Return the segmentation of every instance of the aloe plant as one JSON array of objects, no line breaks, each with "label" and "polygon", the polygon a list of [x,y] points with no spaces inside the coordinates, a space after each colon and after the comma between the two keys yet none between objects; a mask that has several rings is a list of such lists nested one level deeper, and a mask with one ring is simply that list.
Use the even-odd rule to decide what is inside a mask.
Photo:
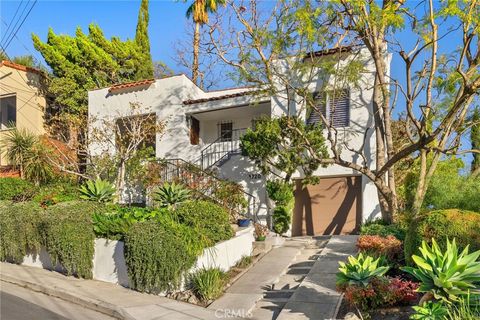
[{"label": "aloe plant", "polygon": [[431,247],[424,240],[419,250],[422,256],[413,255],[412,258],[417,267],[404,267],[403,270],[411,274],[422,283],[417,291],[426,293],[420,303],[433,299],[442,300],[448,303],[455,301],[459,301],[460,297],[470,293],[479,293],[478,283],[480,282],[480,263],[478,259],[480,255],[480,250],[469,254],[468,251],[468,246],[459,254],[455,240],[451,242],[447,239],[447,246],[445,251],[441,250],[436,242],[433,238]]},{"label": "aloe plant", "polygon": [[360,285],[366,287],[372,278],[382,276],[389,270],[389,266],[381,266],[381,258],[374,259],[373,257],[359,253],[358,257],[348,256],[348,263],[340,262],[339,272],[336,275],[337,280],[336,282],[337,286],[352,285]]},{"label": "aloe plant", "polygon": [[80,187],[79,190],[81,194],[80,197],[81,199],[99,202],[108,202],[112,201],[116,191],[115,187],[107,181],[101,179],[97,179],[94,181],[90,180]]},{"label": "aloe plant", "polygon": [[154,200],[158,202],[161,207],[175,207],[176,205],[186,201],[190,199],[191,195],[189,190],[182,185],[174,183],[170,183],[166,182],[155,192]]}]

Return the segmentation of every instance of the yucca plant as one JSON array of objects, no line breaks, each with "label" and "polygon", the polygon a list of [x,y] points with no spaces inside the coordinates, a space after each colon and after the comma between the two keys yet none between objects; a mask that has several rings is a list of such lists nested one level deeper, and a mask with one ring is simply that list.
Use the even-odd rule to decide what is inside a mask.
[{"label": "yucca plant", "polygon": [[422,306],[414,306],[415,313],[409,319],[416,320],[444,320],[447,313],[447,308],[440,302],[434,302],[430,301]]},{"label": "yucca plant", "polygon": [[436,242],[433,238],[431,247],[424,241],[419,249],[421,256],[413,255],[412,258],[417,267],[405,267],[401,269],[411,274],[422,283],[417,291],[425,293],[420,302],[420,304],[433,299],[441,300],[447,303],[454,301],[459,301],[460,297],[468,294],[469,291],[473,293],[479,293],[478,283],[480,282],[480,263],[478,259],[480,255],[480,250],[469,254],[469,249],[468,245],[459,255],[455,239],[451,242],[447,239],[446,251],[442,251]]},{"label": "yucca plant", "polygon": [[24,171],[25,163],[30,156],[32,149],[38,142],[38,137],[34,134],[24,129],[13,128],[6,133],[4,137],[0,142],[0,147],[5,150],[5,155],[8,160],[14,167],[19,169],[21,177],[24,177]]},{"label": "yucca plant", "polygon": [[382,276],[389,270],[389,266],[382,266],[380,257],[374,260],[374,257],[359,253],[358,257],[348,256],[348,263],[340,262],[339,272],[336,275],[336,284],[340,287],[347,285],[358,285],[366,287],[372,278]]},{"label": "yucca plant", "polygon": [[225,273],[218,268],[214,268],[208,269],[203,268],[193,273],[190,277],[190,281],[193,292],[204,302],[215,299],[221,295],[225,281]]},{"label": "yucca plant", "polygon": [[154,200],[158,202],[160,207],[169,208],[173,207],[174,208],[179,204],[186,201],[190,199],[191,195],[190,191],[182,185],[174,183],[175,182],[170,183],[166,182],[160,187],[158,189],[155,193]]},{"label": "yucca plant", "polygon": [[86,200],[100,202],[111,202],[115,194],[116,190],[113,184],[112,184],[107,181],[100,179],[96,179],[95,181],[89,180],[84,185],[79,188],[80,194],[81,192],[80,198]]}]

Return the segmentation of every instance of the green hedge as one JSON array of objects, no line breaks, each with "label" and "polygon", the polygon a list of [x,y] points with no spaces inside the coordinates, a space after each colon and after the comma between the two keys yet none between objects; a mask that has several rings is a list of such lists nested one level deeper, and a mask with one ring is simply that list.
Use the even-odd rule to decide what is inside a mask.
[{"label": "green hedge", "polygon": [[9,200],[22,201],[31,199],[35,195],[36,189],[34,185],[30,182],[19,178],[5,177],[7,178],[0,178],[0,200]]},{"label": "green hedge", "polygon": [[201,235],[205,237],[208,245],[209,246],[213,245],[218,242],[229,239],[234,235],[234,233],[230,225],[228,211],[224,208],[218,205],[208,201],[189,201],[182,204],[175,210],[174,214],[180,223],[198,229]]},{"label": "green hedge", "polygon": [[50,255],[54,264],[58,262],[65,268],[68,275],[75,275],[85,278],[92,278],[92,274],[94,251],[94,244],[95,234],[93,228],[91,216],[95,212],[99,212],[105,206],[98,203],[83,201],[72,201],[62,203],[49,207],[46,211],[46,218],[41,228],[45,237],[45,244],[47,251]]},{"label": "green hedge", "polygon": [[391,235],[395,236],[398,239],[403,241],[405,238],[405,233],[406,231],[404,227],[396,223],[392,224],[388,224],[381,220],[375,220],[370,222],[367,222],[361,226],[360,233],[362,235],[376,235],[384,237]]},{"label": "green hedge", "polygon": [[42,244],[42,236],[39,230],[39,226],[45,217],[44,210],[35,203],[31,202],[14,203],[1,201],[0,204],[0,260],[16,263],[21,263],[28,251],[37,252]]},{"label": "green hedge", "polygon": [[446,210],[438,210],[425,213],[423,221],[420,227],[421,234],[426,241],[430,241],[434,237],[440,245],[446,245],[446,238],[451,239],[456,238],[456,241],[459,247],[463,248],[467,245],[470,245],[470,252],[480,249],[480,214],[476,212],[456,209],[450,209]]},{"label": "green hedge", "polygon": [[143,292],[157,293],[177,289],[188,270],[192,267],[203,248],[198,231],[176,222],[167,216],[156,219],[140,222],[133,225],[128,231],[125,236],[125,256],[130,283],[131,288]]}]

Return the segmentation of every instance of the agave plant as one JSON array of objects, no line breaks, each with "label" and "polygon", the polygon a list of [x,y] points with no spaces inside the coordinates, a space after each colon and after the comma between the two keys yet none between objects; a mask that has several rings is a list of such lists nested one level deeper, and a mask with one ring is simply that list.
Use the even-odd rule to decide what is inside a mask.
[{"label": "agave plant", "polygon": [[416,311],[409,319],[416,320],[444,320],[448,310],[441,302],[434,302],[430,301],[422,306],[417,306],[411,307]]},{"label": "agave plant", "polygon": [[174,183],[169,183],[167,182],[162,185],[164,186],[159,187],[155,194],[154,200],[158,202],[161,207],[174,207],[177,205],[190,199],[191,195],[189,190],[182,185]]},{"label": "agave plant", "polygon": [[358,257],[350,256],[349,255],[347,263],[339,262],[340,266],[339,271],[336,275],[337,280],[336,282],[337,286],[352,285],[360,285],[366,287],[372,278],[382,276],[389,270],[389,266],[381,266],[381,258],[374,259],[373,257],[359,253]]},{"label": "agave plant", "polygon": [[84,185],[79,188],[81,194],[79,198],[91,201],[102,202],[111,202],[115,194],[116,190],[113,184],[112,184],[107,181],[100,179],[96,179],[95,181],[89,180]]},{"label": "agave plant", "polygon": [[459,255],[455,239],[451,243],[447,238],[447,245],[445,253],[440,249],[436,241],[433,238],[431,247],[424,241],[419,249],[422,256],[413,255],[412,258],[417,267],[404,267],[403,270],[411,274],[421,282],[418,291],[426,293],[419,304],[432,299],[442,300],[448,303],[459,300],[462,296],[466,295],[470,292],[475,293],[479,292],[478,284],[480,281],[480,263],[478,259],[480,255],[480,250],[469,254],[468,251],[468,245]]}]

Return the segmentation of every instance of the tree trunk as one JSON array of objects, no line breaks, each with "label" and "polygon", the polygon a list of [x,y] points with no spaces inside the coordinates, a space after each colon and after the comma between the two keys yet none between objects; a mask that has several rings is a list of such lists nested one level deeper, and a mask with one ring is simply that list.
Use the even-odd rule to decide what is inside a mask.
[{"label": "tree trunk", "polygon": [[200,23],[196,22],[195,24],[195,28],[193,44],[193,54],[192,75],[192,81],[196,84],[198,85],[199,62],[199,56],[200,36]]},{"label": "tree trunk", "polygon": [[126,164],[124,160],[120,160],[120,163],[118,168],[116,185],[117,191],[117,198],[119,202],[121,202],[124,191],[125,181],[126,168]]}]

